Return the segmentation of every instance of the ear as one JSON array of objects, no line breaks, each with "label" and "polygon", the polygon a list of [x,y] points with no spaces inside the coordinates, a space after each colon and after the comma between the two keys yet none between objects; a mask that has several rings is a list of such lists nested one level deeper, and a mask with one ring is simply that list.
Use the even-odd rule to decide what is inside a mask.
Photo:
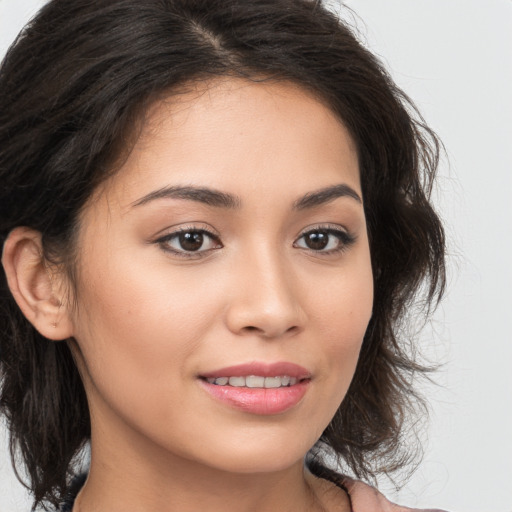
[{"label": "ear", "polygon": [[51,340],[63,340],[71,337],[73,332],[72,323],[69,315],[68,306],[64,301],[67,296],[64,273],[56,271],[55,265],[49,265],[43,255],[41,235],[38,231],[24,227],[18,227],[10,232],[5,242],[2,257],[2,263],[6,274],[8,285],[13,296],[24,315],[40,334]]}]

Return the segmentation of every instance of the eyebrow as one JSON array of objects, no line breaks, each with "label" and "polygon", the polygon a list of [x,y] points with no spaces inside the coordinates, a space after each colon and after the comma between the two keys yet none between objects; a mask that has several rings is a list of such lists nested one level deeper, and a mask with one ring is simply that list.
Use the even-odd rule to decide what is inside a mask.
[{"label": "eyebrow", "polygon": [[[242,202],[238,196],[207,187],[185,186],[167,186],[152,192],[146,195],[132,203],[132,207],[137,207],[158,199],[180,199],[189,200],[202,203],[210,206],[231,209],[237,209],[241,207]],[[349,197],[355,199],[357,202],[362,203],[362,199],[354,189],[345,184],[338,184],[307,193],[293,203],[293,210],[302,210],[316,207],[330,202],[341,197]]]},{"label": "eyebrow", "polygon": [[345,184],[339,184],[320,189],[316,191],[310,192],[300,198],[294,203],[293,208],[296,210],[302,210],[312,208],[323,205],[341,197],[349,197],[362,204],[362,200],[358,193],[351,187]]},{"label": "eyebrow", "polygon": [[237,196],[206,187],[186,186],[168,186],[149,193],[133,203],[132,206],[135,207],[143,205],[151,201],[164,198],[189,200],[202,203],[210,206],[231,209],[236,209],[240,207],[242,201]]}]

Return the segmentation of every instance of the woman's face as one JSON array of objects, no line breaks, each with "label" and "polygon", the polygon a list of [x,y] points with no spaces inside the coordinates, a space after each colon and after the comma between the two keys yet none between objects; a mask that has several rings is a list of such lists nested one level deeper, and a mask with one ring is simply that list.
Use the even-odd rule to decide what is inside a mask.
[{"label": "woman's face", "polygon": [[136,461],[142,452],[242,473],[280,470],[300,460],[320,436],[343,399],[352,378],[372,308],[372,274],[356,152],[348,132],[327,107],[294,85],[225,79],[155,104],[149,111],[139,141],[119,172],[97,191],[82,214],[78,246],[77,308],[71,313],[77,354],[91,409],[94,447]]}]

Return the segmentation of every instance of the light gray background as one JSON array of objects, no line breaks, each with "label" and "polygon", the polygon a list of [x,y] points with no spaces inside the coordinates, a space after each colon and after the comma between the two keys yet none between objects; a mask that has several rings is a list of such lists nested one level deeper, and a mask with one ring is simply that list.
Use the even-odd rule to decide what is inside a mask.
[{"label": "light gray background", "polygon": [[[512,337],[510,327],[512,312],[512,100],[512,0],[349,0],[345,4],[355,10],[360,34],[370,48],[382,58],[396,80],[419,106],[427,121],[440,135],[447,149],[449,163],[444,159],[435,201],[447,225],[450,256],[449,294],[423,338],[431,356],[447,362],[436,378],[441,387],[426,389],[433,409],[424,461],[405,489],[396,494],[384,481],[383,487],[390,498],[410,506],[436,506],[455,512],[512,512]],[[0,56],[4,52],[22,26],[45,1],[39,0],[0,0]],[[28,512],[29,504],[24,491],[12,474],[3,432],[0,428],[0,512]]]}]

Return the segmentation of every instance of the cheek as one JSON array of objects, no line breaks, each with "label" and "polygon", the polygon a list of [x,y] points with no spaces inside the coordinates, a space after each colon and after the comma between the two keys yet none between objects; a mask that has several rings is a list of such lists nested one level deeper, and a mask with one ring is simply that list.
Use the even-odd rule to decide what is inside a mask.
[{"label": "cheek", "polygon": [[372,314],[373,302],[373,280],[369,255],[366,250],[357,260],[357,265],[350,266],[350,270],[339,275],[337,279],[332,279],[329,284],[324,287],[323,293],[318,293],[314,299],[315,306],[310,309],[316,312],[312,321],[317,326],[326,370],[324,374],[329,378],[333,387],[333,392],[337,397],[338,403],[342,400],[351,382],[357,363],[364,336]]},{"label": "cheek", "polygon": [[154,265],[149,265],[144,261],[117,257],[116,265],[100,271],[101,265],[90,265],[96,272],[83,272],[80,278],[82,283],[79,301],[80,307],[76,323],[76,337],[89,373],[97,385],[104,384],[112,389],[115,383],[136,387],[163,379],[169,380],[180,377],[186,367],[184,363],[196,349],[215,316],[215,300],[214,291],[203,290],[199,295],[196,286],[187,279]]}]

